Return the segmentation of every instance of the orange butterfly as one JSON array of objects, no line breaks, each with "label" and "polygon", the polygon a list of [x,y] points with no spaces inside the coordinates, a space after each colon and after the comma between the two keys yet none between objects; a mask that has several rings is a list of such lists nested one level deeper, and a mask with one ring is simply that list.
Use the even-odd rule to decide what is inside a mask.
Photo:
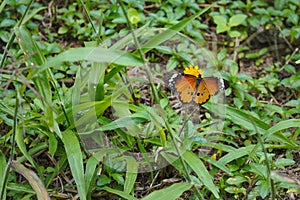
[{"label": "orange butterfly", "polygon": [[169,85],[178,95],[181,102],[186,103],[194,102],[200,105],[204,104],[209,100],[211,96],[216,95],[220,90],[224,88],[223,80],[215,77],[203,77],[203,71],[199,70],[197,66],[194,67],[190,65],[190,67],[184,70],[183,74],[174,74],[169,81]]}]

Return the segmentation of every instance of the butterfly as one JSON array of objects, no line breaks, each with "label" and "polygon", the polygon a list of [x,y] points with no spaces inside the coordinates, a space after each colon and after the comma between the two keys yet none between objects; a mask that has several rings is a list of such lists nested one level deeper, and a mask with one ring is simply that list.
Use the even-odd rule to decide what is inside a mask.
[{"label": "butterfly", "polygon": [[194,102],[200,105],[205,104],[209,100],[211,96],[216,95],[220,90],[224,89],[224,84],[222,79],[214,77],[203,77],[203,71],[198,69],[198,67],[190,65],[189,68],[185,68],[183,74],[179,73],[173,75],[169,81],[169,85],[176,94],[178,94],[179,100],[183,103],[189,103]]}]

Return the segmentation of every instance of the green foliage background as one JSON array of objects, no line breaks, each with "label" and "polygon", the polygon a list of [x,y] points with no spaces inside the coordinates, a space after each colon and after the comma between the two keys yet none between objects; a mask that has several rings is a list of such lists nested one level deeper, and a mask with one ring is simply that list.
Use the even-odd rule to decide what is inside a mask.
[{"label": "green foliage background", "polygon": [[[0,6],[0,41],[1,45],[0,114],[0,199],[61,199],[66,198],[95,199],[105,198],[138,199],[276,199],[284,197],[288,194],[299,197],[299,161],[300,105],[299,90],[300,86],[299,53],[300,31],[299,24],[300,4],[297,0],[253,1],[187,1],[183,0],[169,1],[81,1],[49,2],[25,0],[21,1],[3,0]],[[200,123],[194,124],[173,106],[169,88],[165,85],[164,75],[176,70],[180,71],[194,59],[201,60],[205,67],[219,71],[226,84],[223,122],[221,130],[211,129],[214,118],[210,103],[204,105],[205,112]],[[97,148],[105,143],[104,134],[117,148]],[[143,153],[144,164],[127,152]],[[158,160],[167,163],[165,168],[156,168],[152,164]],[[135,67],[143,72],[130,77],[130,69]],[[90,138],[96,145],[87,147],[85,141]],[[208,155],[202,152],[203,147],[209,149]],[[150,167],[148,171],[141,171],[142,166]],[[148,151],[157,157],[147,157]]]}]

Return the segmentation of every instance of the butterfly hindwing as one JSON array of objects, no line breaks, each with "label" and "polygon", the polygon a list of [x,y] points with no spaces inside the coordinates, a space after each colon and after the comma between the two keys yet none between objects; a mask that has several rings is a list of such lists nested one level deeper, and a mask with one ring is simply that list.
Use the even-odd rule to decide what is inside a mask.
[{"label": "butterfly hindwing", "polygon": [[210,98],[210,96],[212,96],[218,93],[219,89],[219,81],[217,78],[213,77],[208,77],[201,79],[201,80],[197,89],[194,101],[198,104],[201,104],[199,105],[206,103]]}]

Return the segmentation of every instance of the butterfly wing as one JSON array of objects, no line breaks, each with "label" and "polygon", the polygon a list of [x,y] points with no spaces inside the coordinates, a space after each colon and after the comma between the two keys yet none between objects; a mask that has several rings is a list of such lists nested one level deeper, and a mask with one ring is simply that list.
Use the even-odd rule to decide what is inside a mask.
[{"label": "butterfly wing", "polygon": [[179,98],[181,102],[185,103],[189,103],[193,100],[196,87],[197,77],[190,75],[178,75],[175,80],[174,88],[177,93],[179,93]]},{"label": "butterfly wing", "polygon": [[214,77],[206,77],[201,80],[197,89],[196,94],[194,100],[196,103],[201,105],[202,104],[206,103],[210,98],[210,96],[212,96],[218,93],[219,91],[219,79]]}]

